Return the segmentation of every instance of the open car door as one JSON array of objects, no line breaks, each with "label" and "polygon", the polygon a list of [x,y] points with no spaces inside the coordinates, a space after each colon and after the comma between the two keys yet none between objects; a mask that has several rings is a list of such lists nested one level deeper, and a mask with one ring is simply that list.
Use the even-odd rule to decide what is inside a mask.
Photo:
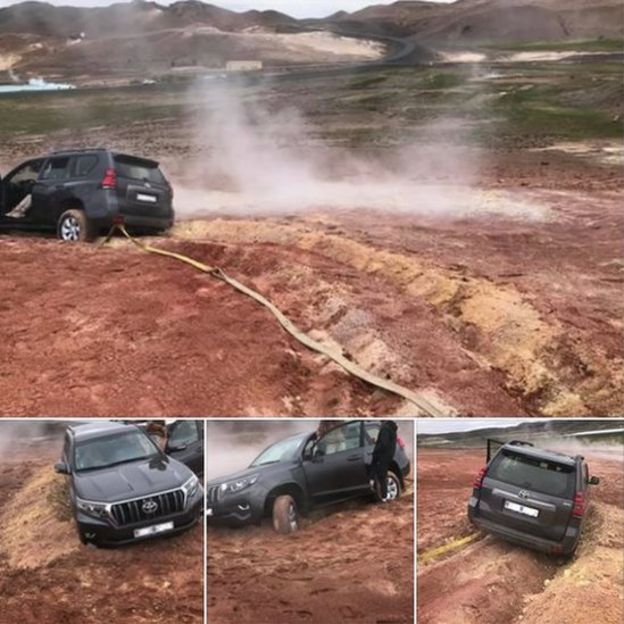
[{"label": "open car door", "polygon": [[167,426],[167,442],[165,450],[166,454],[186,465],[199,476],[202,476],[204,471],[204,426],[203,421],[195,420],[179,420],[172,423]]}]

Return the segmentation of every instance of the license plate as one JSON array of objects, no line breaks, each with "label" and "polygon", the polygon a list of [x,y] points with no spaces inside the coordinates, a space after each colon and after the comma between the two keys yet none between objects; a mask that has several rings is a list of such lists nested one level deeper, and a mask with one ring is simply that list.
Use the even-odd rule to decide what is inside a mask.
[{"label": "license plate", "polygon": [[211,508],[207,508],[206,515],[209,516],[213,516],[214,514],[213,509]]},{"label": "license plate", "polygon": [[539,510],[534,508],[521,505],[511,501],[505,501],[504,505],[505,509],[507,509],[532,517],[538,517],[539,514]]},{"label": "license plate", "polygon": [[136,529],[134,531],[134,537],[136,538],[159,534],[160,533],[166,532],[174,529],[174,522],[167,522],[142,528]]},{"label": "license plate", "polygon": [[138,201],[148,202],[151,203],[155,203],[157,202],[157,198],[155,196],[141,193],[138,193],[136,197]]}]

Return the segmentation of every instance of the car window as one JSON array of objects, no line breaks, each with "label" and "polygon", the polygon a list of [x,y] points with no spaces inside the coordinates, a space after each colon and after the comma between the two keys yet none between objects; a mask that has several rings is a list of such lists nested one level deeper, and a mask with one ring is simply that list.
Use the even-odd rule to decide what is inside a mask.
[{"label": "car window", "polygon": [[95,168],[98,163],[98,157],[95,155],[84,155],[76,158],[74,169],[74,173],[75,177],[84,177],[88,175]]},{"label": "car window", "polygon": [[504,449],[493,461],[487,472],[487,477],[523,488],[550,495],[565,498],[571,498],[574,491],[574,467],[527,456]]},{"label": "car window", "polygon": [[328,432],[317,444],[317,448],[325,455],[330,455],[341,452],[355,449],[360,447],[360,442],[361,422],[353,422],[335,428]]},{"label": "car window", "polygon": [[27,163],[20,168],[11,176],[6,180],[9,181],[13,184],[17,184],[28,181],[36,181],[43,161],[38,160]]},{"label": "car window", "polygon": [[171,428],[168,440],[168,444],[171,446],[179,446],[191,444],[199,440],[199,436],[197,428],[197,423],[194,421],[185,420],[177,423]]},{"label": "car window", "polygon": [[376,443],[379,433],[381,427],[380,423],[368,422],[365,425],[365,445],[373,445]]},{"label": "car window", "polygon": [[42,180],[58,180],[65,179],[68,174],[68,167],[70,158],[68,157],[51,158],[46,164],[42,176]]},{"label": "car window", "polygon": [[287,461],[293,458],[295,453],[301,444],[301,437],[297,436],[297,437],[280,441],[265,449],[249,466],[257,466],[265,464],[277,463],[283,461]]}]

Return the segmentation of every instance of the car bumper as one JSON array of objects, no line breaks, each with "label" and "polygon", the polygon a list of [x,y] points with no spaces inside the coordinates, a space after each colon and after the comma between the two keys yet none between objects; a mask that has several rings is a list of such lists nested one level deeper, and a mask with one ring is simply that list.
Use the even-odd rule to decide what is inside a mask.
[{"label": "car bumper", "polygon": [[[162,537],[179,533],[191,528],[199,521],[203,507],[203,491],[201,488],[184,511],[179,513],[160,517],[151,520],[124,526],[115,526],[104,520],[93,518],[81,512],[77,512],[76,519],[78,529],[88,540],[101,545],[122,545],[142,541],[156,537]],[[169,522],[173,522],[173,528],[157,534],[139,537],[135,537],[135,530]]]},{"label": "car bumper", "polygon": [[569,526],[562,541],[551,540],[519,531],[485,519],[479,516],[478,508],[472,498],[468,505],[468,515],[471,522],[479,529],[510,542],[541,552],[549,554],[569,555],[575,550],[580,534],[580,528]]},{"label": "car bumper", "polygon": [[212,501],[208,500],[207,504],[206,513],[207,521],[211,524],[219,524],[233,527],[246,525],[260,522],[264,514],[264,503],[266,496],[265,491],[255,492],[244,491],[238,494],[228,495],[222,499],[217,501]]}]

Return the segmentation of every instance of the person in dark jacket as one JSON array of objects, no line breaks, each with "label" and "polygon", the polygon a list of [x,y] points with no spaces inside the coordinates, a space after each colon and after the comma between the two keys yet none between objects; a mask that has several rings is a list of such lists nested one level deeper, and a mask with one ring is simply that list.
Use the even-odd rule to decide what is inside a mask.
[{"label": "person in dark jacket", "polygon": [[383,502],[387,502],[387,473],[395,454],[397,441],[397,432],[398,426],[394,421],[384,420],[381,425],[373,452],[371,469],[376,491]]}]

